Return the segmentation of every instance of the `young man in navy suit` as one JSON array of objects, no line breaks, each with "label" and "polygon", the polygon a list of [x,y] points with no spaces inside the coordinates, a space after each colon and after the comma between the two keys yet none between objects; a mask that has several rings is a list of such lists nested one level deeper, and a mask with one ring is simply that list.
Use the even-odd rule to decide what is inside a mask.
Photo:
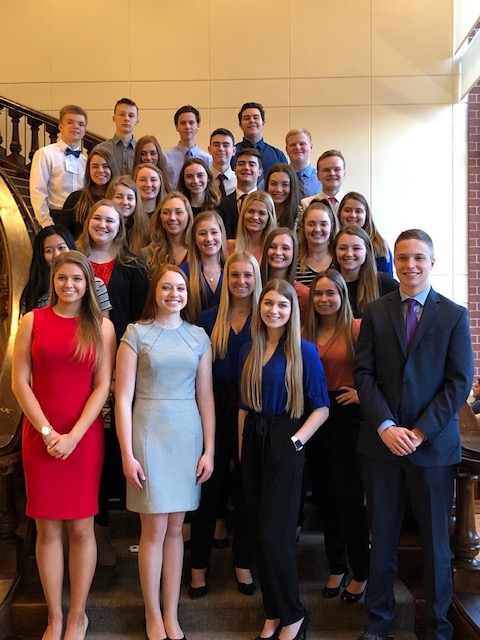
[{"label": "young man in navy suit", "polygon": [[473,357],[466,309],[435,292],[429,284],[429,275],[435,261],[432,239],[422,230],[411,229],[400,234],[395,244],[394,261],[400,284],[400,289],[367,305],[358,341],[354,377],[365,419],[359,437],[359,450],[363,457],[364,480],[372,532],[371,566],[366,595],[366,606],[369,613],[362,640],[386,640],[394,617],[395,601],[393,588],[397,570],[398,539],[403,519],[405,496],[408,491],[420,532],[424,554],[424,585],[427,608],[427,637],[431,640],[452,640],[453,627],[446,618],[453,591],[448,525],[452,507],[455,470],[462,458],[457,412],[468,396],[473,375]]}]

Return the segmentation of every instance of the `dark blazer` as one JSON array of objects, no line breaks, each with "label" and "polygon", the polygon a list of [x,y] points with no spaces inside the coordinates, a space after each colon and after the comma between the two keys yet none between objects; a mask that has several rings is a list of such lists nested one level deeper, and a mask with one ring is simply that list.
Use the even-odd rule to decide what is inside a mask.
[{"label": "dark blazer", "polygon": [[235,238],[236,234],[239,215],[236,196],[236,191],[227,196],[223,197],[217,209],[224,223],[226,231],[227,239]]},{"label": "dark blazer", "polygon": [[417,427],[428,439],[407,457],[415,466],[430,467],[456,464],[461,461],[461,449],[457,413],[469,394],[473,375],[473,359],[467,313],[465,309],[432,290],[427,297],[415,335],[411,351],[407,354],[404,316],[399,292],[392,292],[366,306],[357,346],[354,377],[365,419],[360,433],[359,444],[360,453],[379,460],[387,460],[395,457],[382,442],[376,430],[384,420],[391,419],[396,425],[410,428]]},{"label": "dark blazer", "polygon": [[116,259],[110,281],[107,288],[112,308],[110,312],[110,318],[114,326],[117,342],[119,343],[129,323],[136,322],[140,317],[144,307],[149,287],[149,281],[145,270],[142,264],[137,260],[131,262],[125,265],[120,263]]}]

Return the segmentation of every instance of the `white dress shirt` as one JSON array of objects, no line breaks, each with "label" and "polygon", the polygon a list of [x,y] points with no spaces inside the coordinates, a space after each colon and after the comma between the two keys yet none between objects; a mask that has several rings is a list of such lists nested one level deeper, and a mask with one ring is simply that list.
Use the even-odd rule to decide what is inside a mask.
[{"label": "white dress shirt", "polygon": [[[330,201],[330,196],[322,191],[320,193],[313,196],[308,197],[301,199],[301,205],[304,211],[313,199],[326,199]],[[341,201],[346,194],[343,190],[340,190],[334,197],[336,201],[336,204],[332,203],[332,207],[337,214],[338,208]]]},{"label": "white dress shirt", "polygon": [[83,189],[86,164],[86,158],[82,153],[78,159],[73,155],[66,155],[67,144],[61,140],[56,143],[48,145],[37,150],[33,157],[30,175],[30,197],[35,216],[41,226],[45,227],[53,224],[53,220],[50,214],[50,209],[61,210],[66,198],[74,191]]},{"label": "white dress shirt", "polygon": [[223,182],[225,188],[226,196],[227,196],[234,192],[236,188],[237,184],[237,178],[234,172],[230,166],[223,172],[218,171],[212,164],[211,170],[214,184],[219,188],[219,182],[217,178],[222,173],[224,174],[226,179]]}]

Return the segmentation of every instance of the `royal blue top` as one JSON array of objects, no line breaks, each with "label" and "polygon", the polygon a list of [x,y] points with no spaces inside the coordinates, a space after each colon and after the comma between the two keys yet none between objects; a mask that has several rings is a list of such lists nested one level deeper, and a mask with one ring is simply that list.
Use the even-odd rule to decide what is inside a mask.
[{"label": "royal blue top", "polygon": [[378,272],[382,272],[387,274],[393,278],[393,257],[390,248],[388,248],[388,259],[382,256],[375,256],[375,259]]},{"label": "royal blue top", "polygon": [[[202,294],[201,305],[202,311],[209,308],[219,304],[222,285],[223,279],[223,270],[221,273],[216,290],[214,291],[212,290],[208,281],[205,277],[203,273],[203,265],[201,269],[206,289],[206,300]],[[179,267],[185,274],[190,283],[190,276],[189,267],[188,263],[180,263]]]},{"label": "royal blue top", "polygon": [[[225,380],[238,384],[239,357],[241,348],[246,344],[251,342],[251,333],[250,329],[251,321],[251,315],[250,313],[243,327],[237,335],[231,327],[228,338],[227,355],[225,359],[218,358],[214,360],[212,369],[214,378]],[[197,324],[205,330],[210,338],[218,315],[218,305],[202,312],[198,320]]]},{"label": "royal blue top", "polygon": [[[283,340],[281,340],[269,361],[263,366],[262,375],[262,413],[268,416],[278,415],[285,412],[287,401],[287,391],[285,382],[286,366],[286,358],[283,346]],[[303,361],[303,379],[305,406],[313,410],[325,406],[329,407],[329,398],[323,368],[315,345],[301,339],[301,349]],[[251,348],[251,342],[243,347],[240,353],[239,374],[239,383],[244,364]],[[239,399],[239,407],[247,411],[251,409]]]}]

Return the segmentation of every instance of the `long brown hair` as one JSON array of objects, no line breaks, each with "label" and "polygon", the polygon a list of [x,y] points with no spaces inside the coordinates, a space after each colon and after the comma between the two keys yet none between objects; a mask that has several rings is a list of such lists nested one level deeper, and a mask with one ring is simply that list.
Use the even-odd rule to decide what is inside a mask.
[{"label": "long brown hair", "polygon": [[300,189],[297,175],[293,168],[289,165],[284,163],[277,163],[270,168],[265,179],[265,190],[269,193],[269,185],[272,174],[279,172],[287,174],[289,178],[289,194],[285,202],[275,206],[277,218],[277,222],[279,226],[286,227],[293,229],[300,210]]},{"label": "long brown hair", "polygon": [[329,269],[319,273],[314,279],[311,284],[309,295],[306,318],[303,329],[303,335],[305,339],[315,344],[323,328],[323,319],[322,315],[318,314],[315,309],[315,289],[317,284],[321,279],[326,278],[332,281],[340,297],[341,302],[339,310],[336,313],[335,329],[333,335],[328,344],[326,351],[339,339],[343,338],[345,342],[348,356],[353,367],[355,338],[353,331],[353,315],[349,299],[347,285],[341,273],[335,269]]},{"label": "long brown hair", "polygon": [[74,220],[78,225],[83,225],[88,215],[90,208],[98,201],[98,197],[94,192],[94,187],[96,186],[91,177],[90,166],[94,155],[98,155],[108,164],[111,174],[110,180],[105,187],[105,195],[109,184],[119,173],[115,159],[111,151],[107,148],[100,146],[95,146],[90,152],[87,159],[85,170],[85,175],[84,186],[81,192],[80,198],[74,208]]},{"label": "long brown hair", "polygon": [[202,272],[201,254],[196,241],[196,232],[199,225],[203,222],[208,221],[212,221],[218,225],[221,235],[221,248],[217,255],[218,264],[222,267],[225,262],[226,246],[226,234],[224,224],[222,219],[218,213],[214,211],[203,211],[194,218],[191,233],[191,240],[188,247],[188,256],[187,260],[189,269],[190,293],[189,300],[189,306],[193,320],[195,323],[202,310],[202,304],[207,300],[207,287]]},{"label": "long brown hair", "polygon": [[286,325],[282,340],[286,361],[285,383],[287,392],[286,412],[293,418],[300,418],[304,411],[303,374],[303,361],[301,349],[300,326],[300,315],[297,295],[293,286],[284,280],[272,279],[264,287],[261,293],[256,314],[253,318],[251,327],[252,339],[252,346],[242,370],[240,390],[243,402],[257,412],[262,412],[262,373],[268,335],[267,328],[261,317],[261,307],[264,297],[271,291],[276,291],[290,302],[291,308],[290,317]]},{"label": "long brown hair", "polygon": [[77,242],[78,249],[88,257],[91,253],[92,248],[91,239],[89,232],[89,224],[96,211],[102,206],[106,206],[112,208],[119,217],[119,230],[113,241],[112,245],[116,259],[120,264],[127,265],[136,260],[136,256],[129,250],[126,241],[125,221],[116,208],[112,200],[103,199],[93,205],[85,221],[83,230]]},{"label": "long brown hair", "polygon": [[359,227],[351,226],[345,226],[337,235],[334,242],[334,249],[333,260],[335,268],[341,272],[340,264],[337,259],[336,252],[340,240],[343,235],[355,236],[361,239],[364,243],[366,251],[365,261],[360,268],[358,280],[357,307],[361,313],[368,303],[379,298],[380,294],[378,275],[372,243],[366,231]]},{"label": "long brown hair", "polygon": [[268,261],[268,251],[274,239],[280,235],[286,235],[292,239],[292,263],[288,266],[285,280],[293,285],[295,278],[297,261],[298,257],[298,243],[295,232],[291,229],[287,227],[280,227],[271,231],[266,238],[263,250],[261,262],[261,268],[262,282],[266,284],[270,278],[270,274],[271,268]]},{"label": "long brown hair", "polygon": [[168,194],[171,190],[168,178],[168,173],[167,164],[160,144],[156,137],[152,135],[144,135],[136,141],[133,163],[133,170],[140,164],[148,164],[141,161],[141,153],[145,145],[149,143],[153,144],[155,147],[157,152],[158,158],[157,162],[155,166],[159,169],[163,177],[163,182],[165,190]]},{"label": "long brown hair", "polygon": [[151,219],[150,224],[152,241],[148,246],[146,265],[150,273],[154,273],[161,264],[174,264],[174,260],[168,235],[162,224],[161,215],[162,210],[168,202],[174,199],[180,199],[184,206],[188,217],[187,225],[182,237],[182,241],[188,249],[191,236],[191,230],[193,222],[193,213],[189,202],[185,195],[177,191],[172,191],[164,197],[157,207]]},{"label": "long brown hair", "polygon": [[305,223],[310,213],[316,210],[324,211],[328,215],[331,226],[331,230],[328,242],[328,250],[333,254],[333,249],[334,241],[338,231],[338,221],[329,201],[326,199],[313,199],[305,210],[301,221],[298,226],[299,244],[299,266],[300,272],[306,272],[308,269],[307,261],[309,254],[308,242],[305,233]]},{"label": "long brown hair", "polygon": [[134,193],[136,202],[134,211],[132,215],[125,219],[127,242],[128,247],[133,254],[139,255],[142,248],[148,245],[150,241],[150,222],[148,216],[143,210],[143,206],[140,193],[138,187],[131,177],[127,174],[111,180],[106,193],[106,198],[114,201],[115,192],[119,185],[127,188]]},{"label": "long brown hair", "polygon": [[[187,293],[187,301],[188,299],[188,289],[189,291],[188,281],[183,271],[175,265],[169,264],[162,264],[157,270],[151,279],[146,300],[139,322],[143,324],[150,324],[154,322],[158,312],[158,308],[156,300],[156,290],[159,282],[166,272],[171,271],[180,274],[185,282]],[[187,304],[180,312],[180,316],[185,320],[190,321],[190,317]]]},{"label": "long brown hair", "polygon": [[376,256],[380,256],[389,259],[389,252],[387,242],[379,232],[374,222],[370,208],[365,196],[358,192],[351,191],[347,193],[341,201],[338,208],[338,218],[341,222],[341,212],[348,200],[353,199],[361,203],[365,210],[365,221],[362,228],[366,231],[371,240],[373,249]]},{"label": "long brown hair", "polygon": [[206,185],[204,201],[201,208],[204,211],[215,209],[218,205],[221,199],[220,194],[215,185],[213,180],[213,176],[206,162],[200,158],[193,157],[186,159],[180,172],[178,183],[177,190],[184,194],[190,202],[191,194],[186,185],[184,175],[187,168],[195,163],[205,169],[207,177],[207,185]]},{"label": "long brown hair", "polygon": [[99,306],[93,272],[88,258],[79,251],[73,250],[59,254],[53,261],[50,276],[50,295],[49,306],[54,307],[58,302],[58,296],[54,287],[54,279],[57,272],[66,264],[72,264],[78,266],[82,271],[86,281],[86,290],[81,302],[76,333],[76,347],[74,355],[75,359],[82,361],[90,356],[94,356],[94,366],[97,367],[103,352],[103,337],[101,328],[102,318],[102,313]]}]

